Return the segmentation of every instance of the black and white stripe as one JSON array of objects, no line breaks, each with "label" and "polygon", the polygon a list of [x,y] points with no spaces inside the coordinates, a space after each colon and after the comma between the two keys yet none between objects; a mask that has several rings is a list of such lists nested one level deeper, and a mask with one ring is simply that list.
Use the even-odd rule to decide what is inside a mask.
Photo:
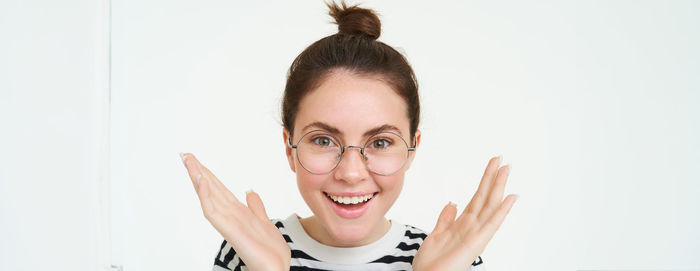
[{"label": "black and white stripe", "polygon": [[[387,250],[384,256],[378,257],[374,260],[362,263],[352,264],[343,263],[343,264],[329,262],[320,260],[311,255],[320,255],[315,251],[310,251],[309,248],[303,248],[299,247],[299,243],[294,242],[295,238],[302,238],[291,233],[282,220],[273,219],[273,221],[290,247],[291,253],[291,263],[290,270],[294,271],[299,270],[317,271],[338,270],[412,270],[411,265],[417,251],[420,246],[427,235],[424,231],[409,225],[401,225],[404,231],[403,235],[395,245],[393,249]],[[218,253],[214,262],[213,271],[244,271],[248,270],[247,268],[227,241],[223,240]],[[480,256],[472,265],[470,271],[483,271],[483,262]]]}]

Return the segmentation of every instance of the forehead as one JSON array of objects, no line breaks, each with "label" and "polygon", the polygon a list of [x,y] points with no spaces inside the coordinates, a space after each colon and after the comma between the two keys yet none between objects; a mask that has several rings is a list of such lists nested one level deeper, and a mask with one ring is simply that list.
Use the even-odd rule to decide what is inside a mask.
[{"label": "forehead", "polygon": [[408,134],[409,122],[407,114],[407,107],[403,98],[397,94],[391,86],[380,78],[353,74],[347,71],[340,70],[332,73],[314,90],[310,92],[301,100],[294,127],[296,135],[302,133],[301,129],[314,122],[323,122],[339,129],[340,135],[349,137],[362,136],[367,130],[385,125],[389,125],[397,127],[403,135]]}]

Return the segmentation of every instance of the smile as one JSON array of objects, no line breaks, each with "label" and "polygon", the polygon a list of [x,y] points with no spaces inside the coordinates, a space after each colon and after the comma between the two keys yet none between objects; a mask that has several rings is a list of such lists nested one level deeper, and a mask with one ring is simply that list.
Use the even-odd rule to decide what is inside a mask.
[{"label": "smile", "polygon": [[326,195],[332,200],[337,203],[346,204],[354,204],[363,203],[371,199],[374,195],[375,194],[370,194],[358,196],[351,196],[353,197],[345,196],[340,196],[330,195]]},{"label": "smile", "polygon": [[378,192],[372,193],[365,193],[336,195],[323,192],[335,213],[340,217],[348,219],[353,219],[361,217],[369,208]]}]

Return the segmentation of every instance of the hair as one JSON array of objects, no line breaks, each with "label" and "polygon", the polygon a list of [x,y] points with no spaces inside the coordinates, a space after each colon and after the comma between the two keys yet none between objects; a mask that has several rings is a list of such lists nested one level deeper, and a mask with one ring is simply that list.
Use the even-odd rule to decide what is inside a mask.
[{"label": "hair", "polygon": [[397,94],[403,98],[407,106],[407,114],[410,125],[410,142],[412,142],[419,123],[420,115],[420,106],[417,81],[411,67],[403,55],[390,46],[378,40],[381,30],[381,22],[373,10],[361,8],[356,5],[348,6],[343,0],[340,7],[334,2],[330,3],[325,2],[329,9],[329,15],[333,17],[338,27],[339,32],[316,41],[299,54],[289,68],[282,104],[282,124],[290,133],[290,139],[293,135],[294,124],[301,100],[309,93],[316,88],[334,71],[338,69],[343,69],[357,75],[378,77],[390,85]]}]

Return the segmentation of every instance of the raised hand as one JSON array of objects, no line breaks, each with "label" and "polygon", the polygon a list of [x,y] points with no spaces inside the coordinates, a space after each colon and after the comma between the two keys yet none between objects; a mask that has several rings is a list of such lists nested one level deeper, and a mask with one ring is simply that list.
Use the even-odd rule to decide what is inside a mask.
[{"label": "raised hand", "polygon": [[508,195],[504,201],[503,196],[506,182],[511,166],[500,167],[500,157],[494,157],[489,161],[477,191],[461,215],[455,220],[457,209],[454,204],[449,204],[443,208],[433,231],[429,234],[420,247],[413,261],[413,270],[423,271],[430,270],[469,270],[470,266],[484,250],[486,246],[502,223],[517,199],[517,195]]},{"label": "raised hand", "polygon": [[290,249],[276,226],[269,220],[262,202],[258,194],[252,191],[247,193],[246,198],[247,206],[239,201],[218,179],[191,154],[187,153],[181,155],[200,201],[204,216],[229,243],[250,270],[289,270],[291,253]]}]

